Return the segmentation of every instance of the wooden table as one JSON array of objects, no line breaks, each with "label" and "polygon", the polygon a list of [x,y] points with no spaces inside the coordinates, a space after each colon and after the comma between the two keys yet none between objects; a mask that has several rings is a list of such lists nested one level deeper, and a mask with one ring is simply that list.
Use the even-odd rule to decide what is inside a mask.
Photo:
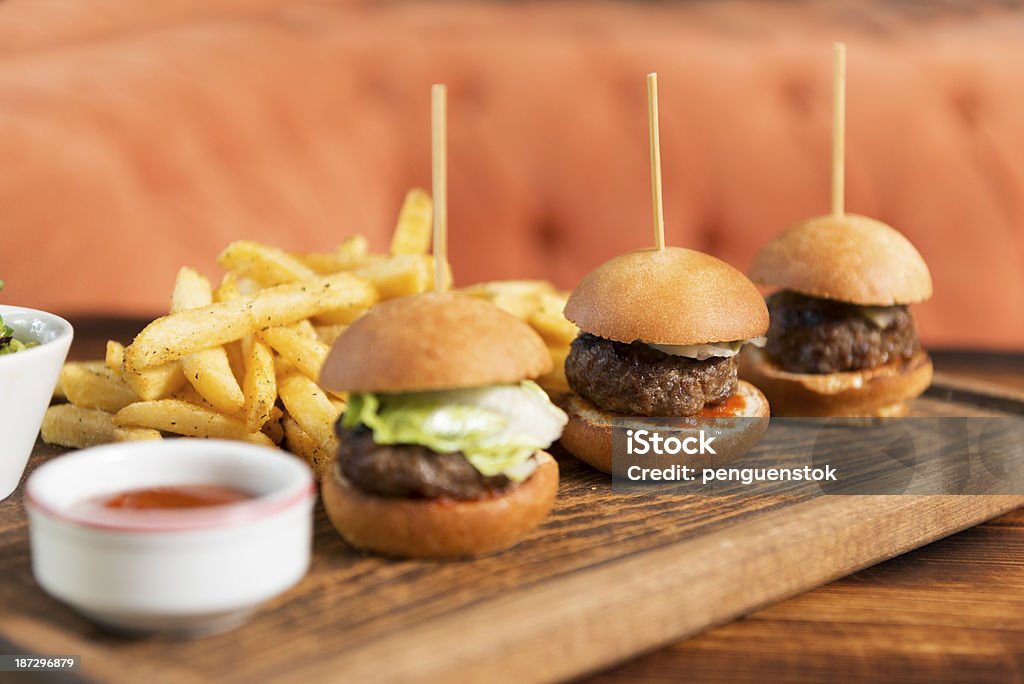
[{"label": "wooden table", "polygon": [[[636,660],[594,677],[594,682],[655,681],[805,682],[816,681],[1024,681],[1024,509],[954,536]],[[963,378],[998,382],[1024,389],[1024,355],[982,355],[966,352],[935,352],[936,368]],[[129,340],[139,325],[129,321],[92,319],[76,321],[77,338],[71,355],[77,358],[101,357],[107,337]]]},{"label": "wooden table", "polygon": [[[731,623],[633,661],[590,679],[593,684],[625,682],[795,682],[1024,682],[1024,508]],[[933,352],[936,369],[962,377],[1024,388],[1024,355]]]}]

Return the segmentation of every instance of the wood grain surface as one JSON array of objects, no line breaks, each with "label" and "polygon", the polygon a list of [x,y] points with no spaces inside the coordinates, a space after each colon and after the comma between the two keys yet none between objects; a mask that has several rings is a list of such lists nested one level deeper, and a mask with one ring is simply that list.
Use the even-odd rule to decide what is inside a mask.
[{"label": "wood grain surface", "polygon": [[[799,684],[817,682],[1024,682],[1024,510],[1018,510],[697,636],[591,678],[594,684],[616,684],[622,682],[714,682]],[[1017,397],[1024,388],[1024,355],[949,351],[934,354],[939,380],[949,387],[992,390]]]},{"label": "wood grain surface", "polygon": [[[440,681],[551,681],[591,673],[803,592],[1019,506],[1021,497],[825,497],[814,499],[700,497],[639,493],[613,496],[606,478],[562,454],[563,480],[558,503],[549,522],[514,550],[471,562],[445,563],[387,560],[359,555],[343,545],[318,506],[312,570],[299,586],[265,607],[249,625],[228,634],[190,642],[168,642],[157,639],[125,640],[107,635],[40,591],[30,574],[26,526],[20,490],[0,507],[0,651],[38,654],[80,653],[86,678],[104,681],[326,681],[370,681],[413,678]],[[740,666],[732,676],[711,641],[704,661],[671,655],[717,633],[713,632],[607,676],[618,679],[695,677],[737,679],[744,674]],[[922,412],[956,409],[942,396],[921,403]],[[785,648],[771,652],[781,673],[788,662]],[[765,642],[756,639],[746,645],[748,656],[760,654]],[[32,467],[57,452],[40,446]],[[75,353],[88,356],[88,338]],[[836,641],[839,660],[848,657]],[[949,611],[939,602],[935,614]]]}]

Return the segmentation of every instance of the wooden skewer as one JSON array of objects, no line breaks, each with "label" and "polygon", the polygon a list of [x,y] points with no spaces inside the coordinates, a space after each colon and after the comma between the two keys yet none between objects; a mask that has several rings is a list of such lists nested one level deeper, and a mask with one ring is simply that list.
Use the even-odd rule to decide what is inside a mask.
[{"label": "wooden skewer", "polygon": [[658,97],[657,72],[647,74],[648,98],[649,130],[653,215],[654,221],[655,243],[659,251],[665,249],[661,169],[660,142],[658,112]]},{"label": "wooden skewer", "polygon": [[434,84],[431,91],[432,99],[432,184],[433,206],[433,251],[435,263],[435,292],[444,292],[446,288],[447,258],[447,163],[446,140],[446,86],[442,84]]},{"label": "wooden skewer", "polygon": [[844,43],[834,43],[833,104],[832,157],[832,191],[831,202],[833,215],[838,217],[844,215],[845,173],[845,100],[846,78],[846,47]]}]

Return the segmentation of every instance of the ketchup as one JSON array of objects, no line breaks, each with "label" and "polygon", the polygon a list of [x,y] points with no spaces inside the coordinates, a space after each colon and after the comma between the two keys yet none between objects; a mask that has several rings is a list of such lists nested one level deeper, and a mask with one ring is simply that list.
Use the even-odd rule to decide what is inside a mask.
[{"label": "ketchup", "polygon": [[723,402],[715,405],[705,406],[701,413],[702,417],[710,418],[725,417],[734,417],[738,415],[742,412],[746,405],[745,400],[741,394],[738,392],[733,394],[730,398]]},{"label": "ketchup", "polygon": [[116,509],[150,510],[155,509],[187,509],[220,506],[239,502],[254,498],[253,495],[238,489],[217,485],[182,485],[178,486],[161,486],[131,490],[100,498],[96,503],[103,508]]}]

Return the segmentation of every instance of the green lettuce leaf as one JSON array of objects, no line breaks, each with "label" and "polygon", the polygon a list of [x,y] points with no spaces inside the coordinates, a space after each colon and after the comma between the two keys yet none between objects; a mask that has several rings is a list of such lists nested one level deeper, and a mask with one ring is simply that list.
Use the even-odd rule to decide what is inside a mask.
[{"label": "green lettuce leaf", "polygon": [[565,414],[551,403],[546,394],[532,381],[524,381],[516,385],[505,385],[483,388],[395,394],[352,393],[342,423],[349,428],[364,425],[373,431],[375,441],[380,444],[419,444],[441,453],[462,452],[470,463],[485,476],[504,474],[514,481],[523,481],[532,471],[528,459],[536,451],[547,447],[558,438],[567,420]]}]

